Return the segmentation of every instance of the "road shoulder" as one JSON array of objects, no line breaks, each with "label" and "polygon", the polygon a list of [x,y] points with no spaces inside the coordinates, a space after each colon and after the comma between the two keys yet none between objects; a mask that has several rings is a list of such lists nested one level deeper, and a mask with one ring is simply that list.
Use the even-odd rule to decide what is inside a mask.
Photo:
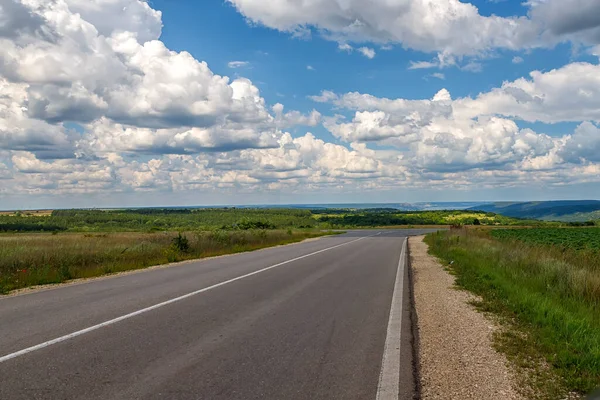
[{"label": "road shoulder", "polygon": [[523,399],[517,392],[515,382],[509,370],[506,358],[495,350],[492,344],[493,334],[498,328],[493,322],[480,313],[470,304],[476,297],[464,291],[457,290],[454,286],[455,278],[445,270],[435,257],[428,254],[428,247],[423,241],[423,236],[409,238],[410,253],[413,278],[417,329],[419,337],[419,372],[421,395],[422,399]]}]

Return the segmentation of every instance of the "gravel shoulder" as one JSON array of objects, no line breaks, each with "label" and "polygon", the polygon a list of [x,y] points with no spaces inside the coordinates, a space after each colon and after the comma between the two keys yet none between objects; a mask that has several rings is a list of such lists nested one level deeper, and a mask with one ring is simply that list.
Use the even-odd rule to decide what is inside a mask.
[{"label": "gravel shoulder", "polygon": [[454,289],[454,277],[445,270],[436,258],[428,254],[428,247],[423,241],[423,236],[409,238],[411,262],[413,277],[415,305],[419,338],[419,368],[422,399],[523,399],[517,392],[515,382],[510,372],[506,358],[494,349],[492,343],[492,335],[497,328],[494,323],[478,312],[469,303],[477,298],[470,293]]}]

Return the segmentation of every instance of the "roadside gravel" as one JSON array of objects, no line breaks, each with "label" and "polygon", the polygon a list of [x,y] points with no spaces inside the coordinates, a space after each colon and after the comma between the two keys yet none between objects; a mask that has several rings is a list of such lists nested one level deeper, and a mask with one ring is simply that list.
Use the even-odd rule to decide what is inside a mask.
[{"label": "roadside gravel", "polygon": [[467,292],[454,289],[454,277],[444,270],[436,258],[427,253],[428,247],[423,241],[423,236],[410,238],[411,265],[413,270],[415,305],[418,320],[420,379],[422,399],[442,399],[446,400],[473,399],[522,399],[515,389],[515,384],[507,366],[507,359],[492,347],[492,334],[497,327],[468,303],[477,298]]}]

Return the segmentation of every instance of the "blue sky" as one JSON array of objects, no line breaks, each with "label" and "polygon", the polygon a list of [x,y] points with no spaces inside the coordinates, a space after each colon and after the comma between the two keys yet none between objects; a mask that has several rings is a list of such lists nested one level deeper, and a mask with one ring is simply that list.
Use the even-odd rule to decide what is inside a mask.
[{"label": "blue sky", "polygon": [[267,203],[532,200],[600,197],[600,113],[597,106],[600,101],[600,18],[600,4],[593,0],[466,1],[440,0],[434,4],[424,0],[316,0],[312,2],[245,0],[53,0],[35,7],[22,0],[9,0],[6,11],[10,24],[0,28],[1,54],[8,68],[0,68],[0,139],[0,208],[16,208]]},{"label": "blue sky", "polygon": [[[458,68],[444,69],[445,79],[441,80],[431,75],[439,71],[408,69],[412,61],[430,61],[434,54],[403,48],[401,44],[395,45],[392,50],[381,50],[376,47],[377,55],[371,60],[357,53],[349,54],[338,49],[338,44],[315,35],[310,39],[296,38],[267,27],[248,23],[231,4],[220,1],[197,2],[193,1],[154,0],[150,4],[163,12],[164,27],[161,38],[169,48],[179,51],[188,51],[198,59],[206,61],[214,72],[226,76],[243,76],[249,78],[259,87],[264,98],[271,104],[283,102],[289,109],[331,111],[331,107],[316,104],[308,98],[325,89],[340,93],[353,92],[369,93],[377,97],[417,99],[431,98],[442,88],[447,88],[454,97],[474,96],[498,86],[504,81],[511,81],[528,75],[531,70],[548,71],[575,61],[595,62],[597,58],[587,53],[574,51],[569,43],[560,44],[555,47],[538,49],[526,52],[518,51],[500,51],[492,57],[479,61],[482,65],[482,72],[462,71]],[[482,15],[515,16],[526,15],[527,9],[522,0],[479,0],[470,2],[477,7]],[[576,124],[548,124],[519,121],[520,127],[536,129],[549,134],[562,134],[572,131]],[[235,60],[249,62],[248,66],[233,70],[226,65]],[[329,140],[336,140],[324,129],[319,127],[310,131]],[[524,61],[518,64],[512,62],[513,57],[521,57]],[[312,66],[315,70],[308,70],[306,66]]]}]

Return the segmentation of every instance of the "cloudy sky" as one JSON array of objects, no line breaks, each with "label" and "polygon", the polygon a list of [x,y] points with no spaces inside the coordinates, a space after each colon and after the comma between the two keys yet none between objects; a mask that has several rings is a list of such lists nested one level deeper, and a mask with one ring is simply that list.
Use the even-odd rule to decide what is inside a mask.
[{"label": "cloudy sky", "polygon": [[600,198],[600,1],[591,0],[207,0],[0,0],[0,209],[31,208],[284,203],[522,200]]}]

